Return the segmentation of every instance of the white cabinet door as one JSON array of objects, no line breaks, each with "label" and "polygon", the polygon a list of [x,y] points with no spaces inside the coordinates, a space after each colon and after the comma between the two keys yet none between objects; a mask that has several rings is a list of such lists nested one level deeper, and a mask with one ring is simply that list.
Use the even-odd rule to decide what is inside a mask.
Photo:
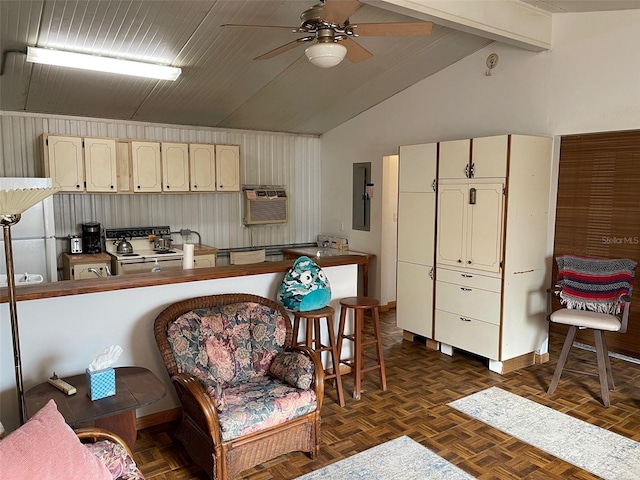
[{"label": "white cabinet door", "polygon": [[216,266],[216,254],[207,254],[205,255],[198,255],[194,256],[194,268],[208,268]]},{"label": "white cabinet door", "polygon": [[467,208],[468,198],[468,184],[453,184],[451,185],[440,185],[438,195],[438,223],[436,264],[462,267],[466,261]]},{"label": "white cabinet door", "polygon": [[398,262],[397,280],[396,311],[397,327],[429,338],[433,338],[433,278],[433,267],[404,262]]},{"label": "white cabinet door", "polygon": [[196,192],[214,192],[216,189],[216,183],[215,170],[216,166],[215,159],[215,149],[214,145],[202,144],[189,144],[190,175],[190,190]]},{"label": "white cabinet door", "polygon": [[47,153],[47,175],[52,178],[53,187],[59,187],[61,192],[84,192],[84,169],[82,139],[78,137],[59,136],[51,135],[46,138],[45,150]]},{"label": "white cabinet door", "polygon": [[445,141],[439,143],[439,160],[438,164],[439,172],[439,178],[462,179],[468,178],[469,174],[470,163],[471,143],[470,139]]},{"label": "white cabinet door", "polygon": [[160,144],[157,142],[144,142],[132,141],[131,146],[132,168],[133,172],[134,192],[140,193],[161,192],[161,165]]},{"label": "white cabinet door", "polygon": [[437,161],[437,144],[433,143],[431,144],[425,144],[404,146],[400,146],[399,152],[399,192],[425,192],[435,193],[435,188]]},{"label": "white cabinet door", "polygon": [[116,192],[118,179],[117,176],[117,152],[115,140],[104,138],[84,138],[84,150],[85,168],[86,192]]},{"label": "white cabinet door", "polygon": [[217,191],[232,192],[240,192],[240,154],[238,145],[215,145],[216,173]]},{"label": "white cabinet door", "polygon": [[502,250],[503,214],[504,195],[503,190],[503,184],[471,184],[469,189],[475,189],[475,203],[468,205],[467,243],[466,266],[478,270],[498,273],[501,268]]},{"label": "white cabinet door", "polygon": [[163,142],[161,146],[162,170],[162,191],[167,192],[184,192],[189,191],[189,159],[188,144]]},{"label": "white cabinet door", "polygon": [[472,178],[502,178],[506,177],[507,169],[508,135],[476,138],[472,140],[471,170],[472,174]]},{"label": "white cabinet door", "polygon": [[434,265],[434,252],[435,236],[434,232],[435,220],[435,203],[436,197],[435,193],[412,193],[400,192],[398,198],[398,261],[403,261],[426,265]]},{"label": "white cabinet door", "polygon": [[497,273],[500,273],[502,256],[503,206],[504,201],[503,184],[476,183],[472,182],[465,184],[445,184],[439,186],[438,215],[438,234],[436,264],[445,265]]}]

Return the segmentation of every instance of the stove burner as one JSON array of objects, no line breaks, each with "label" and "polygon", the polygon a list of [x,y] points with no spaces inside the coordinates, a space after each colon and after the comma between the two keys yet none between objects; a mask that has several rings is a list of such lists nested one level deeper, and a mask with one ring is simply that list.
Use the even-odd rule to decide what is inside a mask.
[{"label": "stove burner", "polygon": [[176,252],[172,250],[154,250],[154,253],[159,254],[175,254]]}]

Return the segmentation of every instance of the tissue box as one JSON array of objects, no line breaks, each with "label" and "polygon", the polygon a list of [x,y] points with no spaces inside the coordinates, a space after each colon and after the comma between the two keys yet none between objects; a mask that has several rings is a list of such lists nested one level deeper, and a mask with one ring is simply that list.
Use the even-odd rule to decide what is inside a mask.
[{"label": "tissue box", "polygon": [[113,367],[100,370],[92,371],[86,368],[86,373],[87,395],[91,400],[95,400],[115,395],[116,394],[115,371]]}]

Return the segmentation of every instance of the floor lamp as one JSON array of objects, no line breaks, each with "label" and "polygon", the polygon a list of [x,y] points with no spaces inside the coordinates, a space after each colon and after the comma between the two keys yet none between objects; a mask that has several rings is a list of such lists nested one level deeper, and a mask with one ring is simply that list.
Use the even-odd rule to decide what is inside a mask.
[{"label": "floor lamp", "polygon": [[0,190],[0,223],[3,229],[9,308],[13,346],[16,386],[18,398],[19,419],[21,426],[26,421],[25,414],[24,396],[18,324],[15,290],[15,283],[13,257],[11,238],[11,227],[18,223],[23,212],[59,190],[58,188],[33,188],[31,189]]}]

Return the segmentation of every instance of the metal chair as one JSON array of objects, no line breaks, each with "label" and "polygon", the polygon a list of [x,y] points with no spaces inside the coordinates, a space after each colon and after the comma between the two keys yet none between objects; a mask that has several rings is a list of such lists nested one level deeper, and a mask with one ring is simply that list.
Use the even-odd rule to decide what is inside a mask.
[{"label": "metal chair", "polygon": [[[548,391],[549,395],[555,391],[566,363],[578,329],[593,329],[602,400],[605,407],[610,407],[609,391],[615,388],[605,336],[605,332],[625,333],[627,329],[636,262],[628,259],[606,259],[563,255],[556,258],[558,266],[558,278],[556,286],[548,290],[547,311],[551,322],[570,326]],[[560,303],[566,307],[551,313],[553,295],[558,297]]]}]

